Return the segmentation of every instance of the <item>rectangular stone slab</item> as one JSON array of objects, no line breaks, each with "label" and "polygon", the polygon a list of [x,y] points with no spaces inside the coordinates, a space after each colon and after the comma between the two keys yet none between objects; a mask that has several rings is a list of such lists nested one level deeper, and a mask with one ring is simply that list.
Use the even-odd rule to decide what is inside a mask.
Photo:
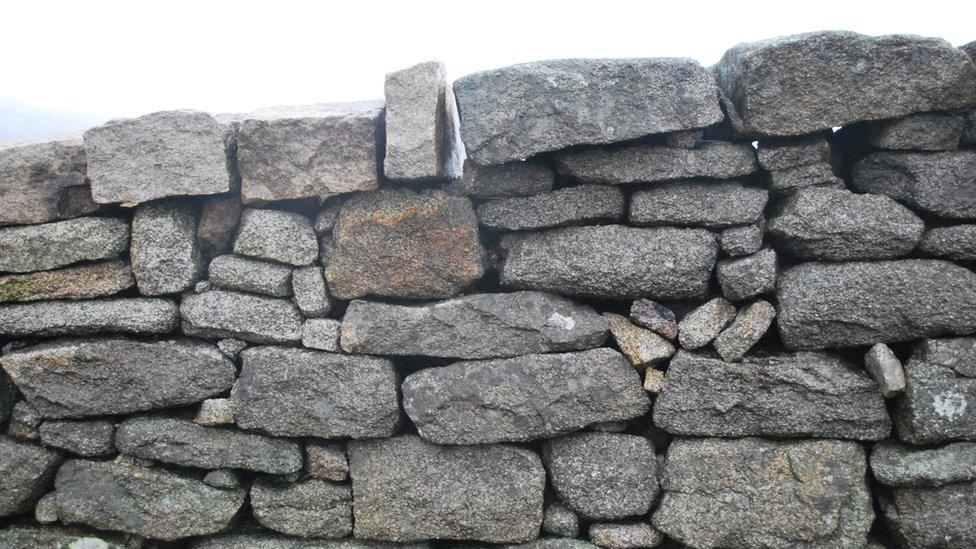
[{"label": "rectangular stone slab", "polygon": [[85,185],[86,169],[86,157],[80,134],[44,141],[27,141],[0,143],[0,203],[5,205],[0,212],[0,225],[42,223],[79,214],[70,211],[71,192],[79,188],[90,196],[90,189]]},{"label": "rectangular stone slab", "polygon": [[694,178],[728,179],[747,175],[757,171],[756,151],[749,144],[737,144],[719,141],[704,141],[689,149],[640,144],[621,148],[593,148],[557,154],[555,161],[558,173],[586,182],[622,184],[626,183],[647,182]]},{"label": "rectangular stone slab", "polygon": [[178,325],[179,313],[175,303],[167,299],[155,298],[104,298],[106,299],[71,301],[59,300],[7,305],[0,305],[0,336],[23,337],[46,337],[70,335],[89,335],[103,333],[147,334],[163,334],[173,331]]}]

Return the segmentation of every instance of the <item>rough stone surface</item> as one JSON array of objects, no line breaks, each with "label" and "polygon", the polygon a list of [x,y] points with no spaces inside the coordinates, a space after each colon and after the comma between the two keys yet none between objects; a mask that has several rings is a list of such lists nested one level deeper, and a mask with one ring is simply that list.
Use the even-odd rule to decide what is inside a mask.
[{"label": "rough stone surface", "polygon": [[113,295],[135,285],[131,267],[126,261],[115,259],[68,267],[51,271],[0,276],[0,302],[17,302],[60,299],[86,299]]},{"label": "rough stone surface", "polygon": [[754,254],[762,248],[764,240],[764,233],[766,226],[765,220],[763,218],[758,222],[750,225],[730,227],[722,230],[719,238],[721,251],[729,256],[736,257]]},{"label": "rough stone surface", "polygon": [[912,208],[946,218],[967,220],[976,219],[976,150],[928,153],[908,152],[879,152],[868,155],[854,166],[850,182],[853,188],[865,192],[883,194],[900,201]]},{"label": "rough stone surface", "polygon": [[597,546],[608,549],[638,549],[658,547],[664,540],[664,535],[645,522],[630,522],[628,523],[593,523],[589,529],[589,538]]},{"label": "rough stone surface", "polygon": [[757,222],[761,217],[768,198],[768,193],[765,189],[747,186],[739,182],[719,182],[695,180],[691,181],[665,183],[635,192],[631,199],[629,213],[629,222],[639,225],[659,225],[700,226],[712,228],[721,228]]},{"label": "rough stone surface", "polygon": [[419,194],[407,189],[383,189],[354,197],[344,204],[333,232],[332,245],[325,271],[330,292],[339,299],[353,299],[369,295],[426,299],[448,298],[458,294],[461,289],[480,279],[485,271],[484,251],[479,240],[477,218],[469,200],[439,191],[429,191]]},{"label": "rough stone surface", "polygon": [[646,391],[651,394],[659,394],[663,388],[664,377],[665,373],[652,367],[648,367],[645,371],[645,376],[643,386]]},{"label": "rough stone surface", "polygon": [[245,547],[249,549],[431,549],[431,543],[404,544],[352,539],[337,540],[315,539],[305,539],[272,534],[263,533],[234,533],[198,539],[191,544],[192,549],[237,549]]},{"label": "rough stone surface", "polygon": [[923,235],[918,247],[920,251],[930,256],[941,257],[954,260],[969,261],[976,261],[976,225],[954,225],[956,226],[937,227],[929,228]]},{"label": "rough stone surface", "polygon": [[386,109],[385,113],[386,147],[383,169],[385,177],[394,180],[409,180],[442,178],[452,180],[460,177],[465,153],[460,137],[457,107],[452,88],[447,84],[445,66],[436,60],[412,66],[386,75],[385,88]]},{"label": "rough stone surface", "polygon": [[906,255],[916,247],[922,237],[924,222],[910,210],[884,195],[856,194],[843,189],[825,188],[809,188],[799,190],[788,199],[777,214],[771,217],[767,225],[767,230],[781,248],[798,258],[833,261],[846,261],[864,259],[888,259]]},{"label": "rough stone surface", "polygon": [[194,422],[200,425],[209,426],[234,424],[234,415],[233,406],[229,398],[211,398],[202,401],[195,417]]},{"label": "rough stone surface", "polygon": [[0,517],[18,514],[30,510],[48,487],[61,460],[59,453],[25,442],[19,441],[0,434]]},{"label": "rough stone surface", "polygon": [[871,146],[882,149],[930,151],[938,151],[957,150],[963,131],[963,120],[961,116],[937,113],[913,114],[903,118],[868,124],[866,131],[866,142]]},{"label": "rough stone surface", "polygon": [[818,349],[903,341],[945,334],[964,334],[976,331],[976,275],[962,267],[940,260],[900,260],[892,261],[840,263],[809,263],[790,268],[780,275],[777,286],[779,332],[784,344],[790,349]]},{"label": "rough stone surface", "polygon": [[224,196],[219,196],[209,199],[202,205],[196,231],[196,240],[201,252],[210,258],[229,251],[241,212],[240,197],[236,193]]},{"label": "rough stone surface", "polygon": [[742,358],[765,334],[771,325],[776,315],[776,310],[771,304],[763,300],[759,300],[739,310],[731,324],[714,339],[713,346],[723,360],[732,361]]},{"label": "rough stone surface", "polygon": [[912,444],[933,444],[957,439],[976,440],[976,338],[959,338],[925,340],[914,345],[910,358],[905,365],[906,389],[904,396],[897,400],[894,415],[898,437]]},{"label": "rough stone surface", "polygon": [[608,321],[612,337],[621,351],[629,360],[633,366],[639,368],[659,364],[669,359],[675,352],[674,346],[661,336],[651,331],[632,324],[626,317],[612,313],[603,313],[604,318]]},{"label": "rough stone surface", "polygon": [[264,527],[287,534],[302,537],[331,538],[341,538],[352,534],[352,492],[349,485],[336,484],[316,479],[308,479],[290,484],[276,484],[270,480],[258,479],[250,490],[250,499],[255,519]]},{"label": "rough stone surface", "polygon": [[343,205],[348,197],[347,195],[339,195],[325,200],[322,204],[322,209],[315,217],[313,224],[315,231],[319,234],[328,233],[332,231],[338,219],[339,214]]},{"label": "rough stone surface", "polygon": [[58,515],[65,524],[81,523],[100,529],[121,531],[161,540],[173,540],[191,536],[217,533],[228,526],[244,501],[245,492],[241,490],[224,490],[213,488],[200,481],[158,469],[82,460],[70,460],[58,470],[55,486]]},{"label": "rough stone surface", "polygon": [[57,300],[0,306],[0,336],[25,337],[48,337],[68,335],[88,335],[100,333],[153,334],[165,334],[175,329],[178,323],[179,313],[175,304],[170,300],[158,298],[104,298],[106,299],[71,301]]},{"label": "rough stone surface", "polygon": [[559,173],[583,182],[600,183],[626,183],[649,182],[694,178],[728,179],[747,175],[757,170],[756,153],[749,144],[738,144],[716,141],[705,141],[690,149],[665,147],[650,145],[637,145],[621,148],[595,148],[563,153],[556,156],[556,166]]},{"label": "rough stone surface", "polygon": [[302,345],[309,348],[333,352],[340,352],[341,322],[333,319],[310,319],[305,321],[302,328]]},{"label": "rough stone surface", "polygon": [[873,381],[858,367],[839,355],[821,352],[780,353],[746,357],[742,362],[732,363],[680,350],[670,362],[663,389],[654,404],[654,424],[668,432],[681,435],[734,437],[739,436],[806,437],[842,438],[861,440],[879,440],[888,436],[891,426],[884,402]]},{"label": "rough stone surface", "polygon": [[17,398],[17,389],[4,370],[0,367],[0,423],[4,423],[9,416]]},{"label": "rough stone surface", "polygon": [[202,258],[196,243],[197,216],[178,202],[164,201],[139,206],[134,215],[132,224],[130,253],[132,266],[138,288],[143,295],[159,295],[180,293],[192,287],[202,268]]},{"label": "rough stone surface", "polygon": [[309,265],[317,259],[319,251],[317,237],[307,218],[297,213],[273,210],[257,209],[248,209],[242,213],[239,229],[233,247],[235,253],[297,266]]},{"label": "rough stone surface", "polygon": [[574,538],[578,536],[579,532],[579,519],[575,512],[561,504],[557,503],[553,503],[546,507],[544,514],[542,525],[542,530],[552,535],[567,538]]},{"label": "rough stone surface", "polygon": [[770,171],[783,170],[804,166],[827,163],[831,158],[831,147],[828,137],[828,131],[813,134],[788,138],[763,138],[758,141],[757,151],[758,161],[763,168]]},{"label": "rough stone surface", "polygon": [[831,164],[825,163],[819,163],[781,170],[770,171],[767,176],[770,193],[774,196],[786,196],[800,189],[811,187],[820,187],[846,189],[844,181],[836,175],[835,171]]},{"label": "rough stone surface", "polygon": [[[831,440],[786,441],[778,442],[754,438],[741,439],[677,439],[670,445],[662,483],[664,495],[652,518],[653,525],[669,537],[693,547],[730,547],[753,548],[780,547],[863,547],[874,517],[869,489],[865,480],[865,450],[857,443]],[[742,490],[746,485],[759,488]]]},{"label": "rough stone surface", "polygon": [[730,301],[735,302],[771,292],[775,289],[777,266],[777,259],[776,252],[771,248],[767,248],[754,254],[744,257],[719,261],[716,272],[718,281],[724,297]]},{"label": "rough stone surface", "polygon": [[353,490],[355,537],[391,541],[415,541],[435,538],[466,539],[498,543],[530,541],[538,536],[543,516],[543,492],[547,476],[538,456],[531,451],[507,445],[455,446],[437,446],[412,435],[381,440],[353,441],[348,448]]},{"label": "rough stone surface", "polygon": [[901,547],[971,547],[976,545],[976,482],[962,482],[934,488],[898,488],[878,496],[884,521]]},{"label": "rough stone surface", "polygon": [[454,87],[461,118],[461,134],[469,157],[480,164],[487,165],[526,158],[537,153],[556,150],[579,144],[600,144],[626,140],[650,134],[705,127],[724,119],[718,103],[718,91],[713,77],[696,62],[688,59],[573,59],[535,62],[472,74],[457,80]]},{"label": "rough stone surface", "polygon": [[607,322],[588,306],[575,303],[565,298],[540,292],[520,292],[489,294],[475,294],[428,305],[409,306],[360,301],[350,303],[343,318],[341,344],[345,352],[387,355],[407,355],[470,359],[517,356],[532,353],[578,350],[601,346],[606,339],[608,331]]},{"label": "rough stone surface", "polygon": [[34,508],[34,516],[36,521],[41,524],[50,524],[58,522],[56,501],[54,492],[49,492],[40,498]]},{"label": "rough stone surface", "polygon": [[82,261],[92,261],[117,257],[129,249],[129,225],[124,220],[113,218],[83,217],[74,219],[43,224],[18,227],[0,228],[0,272],[15,272],[20,273],[53,269]]},{"label": "rough stone surface", "polygon": [[669,340],[674,340],[678,334],[678,329],[675,315],[673,311],[661,304],[649,299],[640,299],[633,302],[630,311],[630,319],[634,324],[648,329]]},{"label": "rough stone surface", "polygon": [[45,417],[62,418],[129,413],[190,404],[229,389],[234,380],[235,365],[213,346],[202,342],[181,339],[146,342],[117,337],[88,339],[66,339],[50,341],[0,356],[0,364],[31,404]]},{"label": "rough stone surface", "polygon": [[214,258],[209,265],[209,281],[219,288],[261,294],[276,297],[286,297],[291,295],[292,289],[291,283],[292,271],[290,267],[272,262],[257,260],[235,255],[223,255]]},{"label": "rough stone surface", "polygon": [[[276,347],[256,347],[243,351],[241,372],[231,392],[237,425],[245,429],[258,430],[276,436],[309,436],[326,438],[345,437],[359,438],[392,436],[399,419],[396,376],[391,361],[370,357],[356,357],[322,352]],[[288,407],[282,407],[281,402],[288,402]]]},{"label": "rough stone surface", "polygon": [[205,483],[216,488],[233,490],[243,487],[243,479],[238,471],[226,469],[218,469],[209,472],[204,475],[203,480]]},{"label": "rough stone surface", "polygon": [[904,391],[906,382],[902,364],[888,346],[882,343],[873,345],[864,358],[864,368],[875,381],[885,398],[890,398]]},{"label": "rough stone surface", "polygon": [[258,111],[247,116],[241,124],[238,136],[238,164],[242,179],[242,197],[245,202],[268,201],[308,197],[326,197],[334,194],[373,189],[378,186],[378,163],[377,142],[382,130],[382,102],[360,102],[271,108]]},{"label": "rough stone surface", "polygon": [[480,224],[491,230],[517,231],[559,227],[569,225],[619,221],[624,216],[625,206],[625,198],[622,191],[614,187],[598,185],[580,185],[526,197],[517,197],[486,202],[478,206],[477,213]]},{"label": "rough stone surface", "polygon": [[0,203],[5,204],[0,214],[0,225],[17,224],[36,224],[73,216],[68,201],[72,191],[80,189],[84,192],[90,192],[86,185],[86,156],[81,140],[76,134],[38,142],[18,142],[0,143]]},{"label": "rough stone surface", "polygon": [[341,482],[348,477],[349,469],[345,444],[340,442],[310,441],[305,445],[306,459],[306,472],[310,477],[337,482]]},{"label": "rough stone surface", "polygon": [[678,340],[681,346],[686,349],[697,349],[709,344],[735,318],[736,312],[734,305],[724,298],[718,297],[707,302],[688,313],[678,324]]},{"label": "rough stone surface", "polygon": [[183,319],[182,328],[186,335],[216,338],[230,337],[257,343],[281,343],[296,342],[300,340],[302,320],[298,310],[290,301],[286,300],[229,291],[215,290],[198,294],[186,296],[179,307]]},{"label": "rough stone surface", "polygon": [[294,300],[302,315],[307,318],[327,316],[333,307],[321,267],[316,266],[296,268],[292,273],[291,286],[294,293]]},{"label": "rough stone surface", "polygon": [[870,458],[871,469],[874,477],[883,484],[890,486],[940,486],[951,483],[971,481],[976,480],[976,442],[954,442],[932,448],[916,448],[889,441],[883,441],[873,446]]},{"label": "rough stone surface", "polygon": [[218,194],[230,190],[230,177],[225,147],[226,129],[209,114],[190,111],[163,111],[132,119],[114,120],[85,132],[84,141],[93,200],[98,203],[112,203],[135,204],[169,196]]},{"label": "rough stone surface", "polygon": [[585,518],[593,520],[615,519],[648,513],[658,493],[657,463],[651,441],[641,436],[611,433],[590,432],[571,435],[547,441],[542,454],[553,487],[562,502]]},{"label": "rough stone surface", "polygon": [[43,445],[59,449],[85,457],[104,457],[113,455],[115,451],[114,442],[115,424],[110,420],[96,419],[83,421],[61,420],[49,420],[41,424],[39,429],[40,439]]},{"label": "rough stone surface", "polygon": [[425,369],[407,376],[402,385],[404,409],[423,438],[439,444],[477,444],[507,441],[524,441],[567,433],[597,422],[626,420],[641,416],[649,410],[650,402],[641,386],[640,377],[620,354],[610,349],[603,348],[573,353],[525,355],[521,357],[456,363],[449,366]]},{"label": "rough stone surface", "polygon": [[30,525],[12,525],[0,531],[0,546],[14,548],[34,548],[47,547],[81,549],[91,547],[99,549],[139,549],[142,545],[141,541],[115,534],[98,533],[86,530],[52,525],[41,527]]},{"label": "rough stone surface", "polygon": [[626,299],[645,297],[656,299],[670,299],[702,297],[705,293],[718,250],[716,236],[702,229],[642,228],[609,225],[565,228],[527,234],[508,235],[502,243],[507,255],[500,269],[501,286],[509,288],[542,290],[581,296]]},{"label": "rough stone surface", "polygon": [[465,159],[462,178],[449,189],[459,194],[479,199],[492,199],[525,196],[550,191],[554,183],[553,171],[542,163],[530,161],[518,161],[488,166],[480,166]]},{"label": "rough stone surface", "polygon": [[860,121],[899,117],[912,113],[964,107],[971,103],[976,89],[976,70],[963,53],[941,39],[902,35],[871,37],[847,31],[824,31],[771,39],[736,46],[727,51],[715,68],[718,82],[731,108],[731,119],[741,132],[767,135],[800,135]]}]

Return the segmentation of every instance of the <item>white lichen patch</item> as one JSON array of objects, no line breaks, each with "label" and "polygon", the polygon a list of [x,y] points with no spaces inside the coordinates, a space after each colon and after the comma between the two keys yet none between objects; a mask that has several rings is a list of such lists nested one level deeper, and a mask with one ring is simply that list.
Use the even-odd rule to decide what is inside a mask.
[{"label": "white lichen patch", "polygon": [[576,326],[576,321],[571,317],[566,316],[562,315],[555,311],[548,319],[548,324],[555,326],[560,327],[566,330],[571,330]]},{"label": "white lichen patch", "polygon": [[966,409],[967,403],[965,396],[957,393],[946,393],[933,396],[933,408],[936,414],[950,421],[953,421],[962,416]]}]

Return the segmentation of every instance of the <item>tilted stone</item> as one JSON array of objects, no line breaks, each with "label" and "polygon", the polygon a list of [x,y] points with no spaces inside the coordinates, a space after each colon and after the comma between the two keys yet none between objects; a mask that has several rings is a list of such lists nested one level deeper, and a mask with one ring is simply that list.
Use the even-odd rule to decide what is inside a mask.
[{"label": "tilted stone", "polygon": [[215,338],[231,337],[257,343],[282,343],[300,341],[302,320],[297,308],[288,300],[220,290],[214,290],[198,294],[186,296],[180,306],[183,332],[188,335]]},{"label": "tilted stone", "polygon": [[733,361],[742,358],[765,334],[771,325],[776,315],[775,308],[765,300],[759,300],[738,311],[731,324],[720,333],[713,341],[713,346],[721,358],[725,361]]},{"label": "tilted stone", "polygon": [[642,228],[608,225],[564,228],[535,233],[507,235],[501,244],[506,253],[500,271],[501,285],[506,288],[539,290],[583,296],[628,299],[647,297],[658,300],[700,297],[705,294],[719,246],[714,235],[702,229]]},{"label": "tilted stone", "polygon": [[297,213],[263,209],[249,209],[242,212],[240,226],[233,247],[235,253],[297,266],[309,265],[317,259],[319,251],[317,237],[307,218]]},{"label": "tilted stone", "polygon": [[480,204],[476,210],[480,224],[492,230],[502,230],[513,231],[538,229],[590,223],[619,221],[624,216],[625,206],[625,198],[622,191],[614,187],[595,185],[581,185],[525,197],[517,197],[490,201]]},{"label": "tilted stone", "polygon": [[60,453],[26,442],[20,441],[4,435],[0,435],[0,518],[29,511],[48,488],[61,461]]},{"label": "tilted stone", "polygon": [[757,222],[761,217],[768,198],[768,191],[736,182],[688,181],[665,183],[635,192],[630,200],[629,219],[632,224],[647,225],[701,226],[715,228],[720,228]]},{"label": "tilted stone", "polygon": [[[963,53],[941,39],[902,35],[872,37],[845,31],[825,31],[790,36],[737,45],[727,51],[715,68],[718,81],[731,110],[730,118],[740,131],[764,135],[799,135],[849,124],[856,121],[894,118],[913,113],[964,107],[971,104],[976,86],[976,70]],[[926,58],[925,66],[919,66],[913,60]]]},{"label": "tilted stone", "polygon": [[16,272],[20,273],[53,269],[82,261],[91,261],[117,257],[129,249],[129,225],[125,221],[115,218],[83,217],[74,219],[43,224],[18,227],[0,228],[0,272]]},{"label": "tilted stone", "polygon": [[806,263],[791,268],[780,274],[777,286],[779,332],[784,344],[790,349],[817,349],[902,341],[947,334],[964,334],[976,331],[976,274],[960,266],[937,260],[899,260],[888,261],[840,263]]},{"label": "tilted stone", "polygon": [[250,114],[242,121],[238,135],[238,164],[242,179],[241,191],[244,202],[269,201],[308,197],[326,197],[334,194],[373,189],[378,186],[377,161],[377,144],[382,121],[383,103],[378,101],[281,107],[260,110]]},{"label": "tilted stone", "polygon": [[[276,436],[309,436],[325,438],[351,437],[359,438],[392,436],[399,419],[396,373],[390,360],[371,357],[362,357],[280,347],[254,347],[242,352],[242,370],[231,392],[237,424],[241,428],[261,431]],[[289,406],[282,408],[281,402],[287,402]]]},{"label": "tilted stone", "polygon": [[465,159],[462,178],[449,188],[451,192],[479,199],[492,199],[531,195],[552,190],[554,179],[553,171],[542,163],[530,161],[517,161],[487,166],[481,166]]},{"label": "tilted stone", "polygon": [[[774,441],[755,438],[739,439],[677,439],[669,446],[662,484],[665,493],[652,518],[653,525],[669,537],[692,547],[732,547],[751,548],[813,546],[834,547],[863,547],[874,518],[870,493],[865,477],[865,451],[858,443],[832,440]],[[746,486],[763,487],[755,490],[742,490]]]},{"label": "tilted stone", "polygon": [[758,222],[750,225],[729,227],[721,231],[719,239],[722,252],[732,257],[736,257],[754,254],[762,248],[764,241],[764,234],[766,223],[764,219],[760,219]]},{"label": "tilted stone", "polygon": [[919,250],[931,256],[942,257],[955,260],[970,261],[976,260],[976,225],[956,225],[943,227],[933,227],[926,230],[919,245]]},{"label": "tilted stone", "polygon": [[138,549],[142,547],[142,539],[130,539],[125,535],[91,531],[84,529],[54,525],[34,526],[30,525],[14,524],[0,531],[0,546],[13,548],[22,547],[46,547],[71,548],[94,547],[100,549]]},{"label": "tilted stone", "polygon": [[241,213],[241,204],[239,195],[234,194],[219,196],[209,199],[202,205],[196,231],[197,244],[206,256],[211,257],[224,253],[229,250]]},{"label": "tilted stone", "polygon": [[731,301],[736,302],[767,293],[772,292],[775,286],[777,269],[777,259],[776,252],[771,248],[767,248],[749,256],[719,261],[716,271],[718,281],[724,297]]},{"label": "tilted stone", "polygon": [[112,295],[134,286],[135,282],[130,265],[122,260],[115,259],[68,267],[50,271],[0,276],[0,302],[16,302],[61,299],[85,299]]},{"label": "tilted stone", "polygon": [[433,356],[464,359],[511,357],[532,353],[578,350],[601,346],[606,339],[608,331],[607,322],[589,307],[552,294],[525,291],[493,294],[474,294],[433,304],[411,306],[362,301],[354,301],[349,304],[342,322],[342,347],[346,352],[391,355]]},{"label": "tilted stone", "polygon": [[461,119],[461,134],[469,157],[480,164],[487,165],[526,158],[535,154],[581,144],[601,144],[627,140],[651,134],[706,127],[724,119],[718,103],[718,91],[713,77],[696,62],[688,59],[659,58],[655,59],[566,59],[522,64],[468,75],[456,81],[454,87]]},{"label": "tilted stone", "polygon": [[391,541],[412,541],[438,538],[475,540],[498,543],[528,541],[538,536],[543,514],[543,497],[546,475],[539,457],[529,450],[508,445],[438,446],[409,435],[377,440],[351,441],[348,451],[353,490],[355,537]]},{"label": "tilted stone", "polygon": [[866,130],[866,142],[871,146],[882,149],[929,151],[946,151],[958,149],[963,130],[963,118],[956,115],[933,113],[911,115],[907,117],[868,124]]},{"label": "tilted stone", "polygon": [[30,403],[46,417],[59,418],[130,413],[190,404],[227,390],[234,383],[235,365],[212,345],[190,340],[170,340],[146,342],[117,337],[87,339],[64,339],[47,342],[5,354],[0,359],[0,363]]},{"label": "tilted stone", "polygon": [[179,313],[175,304],[168,299],[152,298],[107,298],[94,300],[68,301],[59,300],[7,305],[0,306],[0,335],[16,337],[48,337],[68,335],[89,335],[102,333],[149,334],[163,334],[173,331],[178,325]]},{"label": "tilted stone", "polygon": [[939,486],[952,483],[976,480],[976,442],[952,442],[939,447],[925,448],[912,447],[891,441],[883,441],[873,446],[870,458],[870,463],[873,476],[880,482],[888,486]]},{"label": "tilted stone", "polygon": [[457,107],[452,88],[447,84],[445,66],[439,61],[428,61],[386,75],[385,86],[386,108],[385,112],[386,146],[383,170],[386,177],[393,180],[410,180],[442,178],[452,180],[461,176],[462,163],[465,155],[459,132]]},{"label": "tilted stone", "polygon": [[635,325],[626,317],[612,313],[603,313],[604,317],[608,322],[612,336],[617,345],[633,366],[637,368],[656,365],[666,361],[674,354],[675,348],[672,344],[661,336],[649,330]]},{"label": "tilted stone", "polygon": [[960,482],[938,487],[896,488],[878,495],[882,516],[896,543],[902,547],[971,547],[976,545],[976,482]]},{"label": "tilted stone", "polygon": [[180,293],[192,287],[203,267],[201,255],[196,243],[197,218],[187,205],[172,200],[143,205],[137,208],[133,218],[130,252],[133,270],[140,293],[144,295],[159,295]]},{"label": "tilted stone", "polygon": [[273,474],[288,474],[301,470],[303,465],[302,448],[297,442],[229,429],[199,426],[191,420],[159,416],[130,417],[120,424],[115,437],[115,444],[119,451],[130,456],[184,466],[211,470],[224,468],[249,470]]},{"label": "tilted stone", "polygon": [[80,135],[71,135],[38,142],[0,142],[0,203],[5,204],[0,214],[0,225],[43,223],[90,212],[82,211],[72,211],[71,194],[77,190],[90,195],[90,190],[86,183],[86,158]]},{"label": "tilted stone", "polygon": [[332,310],[332,304],[321,267],[317,266],[309,266],[292,270],[291,283],[295,303],[305,318],[320,317],[327,315]]},{"label": "tilted stone", "polygon": [[675,315],[673,311],[661,304],[649,299],[640,299],[633,302],[630,311],[630,319],[634,324],[648,329],[669,340],[674,340],[678,334],[678,329]]},{"label": "tilted stone", "polygon": [[209,281],[220,288],[255,293],[277,297],[286,297],[291,295],[292,291],[291,280],[293,270],[289,267],[281,264],[234,255],[224,255],[214,258],[209,265]]},{"label": "tilted stone", "polygon": [[113,421],[101,419],[91,420],[48,420],[40,425],[39,432],[42,444],[85,457],[106,457],[115,454],[114,440],[115,426]]},{"label": "tilted stone", "polygon": [[976,172],[976,151],[954,151],[929,153],[907,152],[882,152],[870,154],[855,165],[851,177],[852,187],[863,192],[883,194],[900,201],[913,208],[945,218],[969,220],[976,219]]},{"label": "tilted stone", "polygon": [[84,142],[93,199],[98,203],[112,203],[135,204],[169,196],[218,194],[230,190],[230,179],[225,142],[228,129],[207,113],[188,111],[163,111],[131,119],[114,120],[84,132]]},{"label": "tilted stone", "polygon": [[410,298],[433,299],[453,297],[463,288],[480,279],[485,271],[484,252],[478,236],[477,218],[468,198],[451,196],[437,190],[418,194],[408,189],[383,189],[375,192],[358,195],[344,204],[332,234],[332,246],[325,269],[329,289],[338,299],[353,299],[369,295]]},{"label": "tilted stone", "polygon": [[828,132],[820,132],[815,134],[786,138],[763,138],[758,141],[757,154],[759,164],[765,169],[770,171],[787,169],[830,162],[831,156],[831,148]]},{"label": "tilted stone", "polygon": [[649,400],[641,386],[640,377],[620,354],[610,349],[601,348],[581,352],[557,354],[531,354],[514,358],[461,362],[449,366],[424,369],[407,376],[402,385],[404,409],[424,438],[438,444],[477,444],[506,441],[524,441],[567,433],[597,422],[626,420],[641,416],[649,410]]},{"label": "tilted stone", "polygon": [[669,364],[663,389],[654,404],[654,424],[668,432],[681,435],[734,437],[747,436],[847,438],[858,440],[879,440],[887,437],[892,427],[883,399],[872,380],[858,367],[839,355],[821,352],[780,353],[746,357],[742,362],[732,363],[680,350]]},{"label": "tilted stone", "polygon": [[65,524],[84,524],[103,530],[117,530],[160,540],[175,540],[192,536],[211,534],[221,531],[228,526],[244,502],[245,494],[244,490],[224,490],[211,487],[201,481],[163,470],[105,462],[71,460],[64,464],[58,472],[55,484],[58,515]]},{"label": "tilted stone", "polygon": [[266,479],[258,479],[251,488],[250,500],[255,519],[264,527],[286,534],[303,537],[328,538],[342,538],[352,534],[352,491],[349,485],[338,484],[316,479],[307,479],[289,484],[278,484]]},{"label": "tilted stone", "polygon": [[690,311],[678,324],[678,340],[681,346],[686,349],[697,349],[709,344],[735,318],[736,308],[725,298],[717,297]]},{"label": "tilted stone", "polygon": [[625,183],[650,182],[694,178],[728,179],[747,175],[757,170],[756,153],[749,144],[737,144],[718,141],[705,141],[690,149],[666,147],[651,145],[634,145],[622,148],[594,148],[571,152],[561,153],[555,159],[557,172],[583,182],[620,184]]},{"label": "tilted stone", "polygon": [[888,346],[882,343],[877,343],[864,356],[864,368],[875,381],[885,398],[890,398],[904,391],[906,382],[902,364]]}]

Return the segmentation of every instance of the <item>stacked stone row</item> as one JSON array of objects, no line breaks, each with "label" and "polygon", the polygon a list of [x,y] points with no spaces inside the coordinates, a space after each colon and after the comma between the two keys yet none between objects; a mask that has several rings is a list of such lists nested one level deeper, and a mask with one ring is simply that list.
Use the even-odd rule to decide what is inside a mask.
[{"label": "stacked stone row", "polygon": [[938,39],[824,32],[735,46],[710,70],[685,59],[568,60],[531,63],[466,76],[450,86],[441,63],[429,62],[387,75],[385,101],[268,109],[240,116],[171,111],[107,123],[76,137],[0,147],[0,546],[38,547],[100,542],[112,547],[427,548],[856,547],[970,547],[976,544],[976,80],[973,45],[957,49]]}]

